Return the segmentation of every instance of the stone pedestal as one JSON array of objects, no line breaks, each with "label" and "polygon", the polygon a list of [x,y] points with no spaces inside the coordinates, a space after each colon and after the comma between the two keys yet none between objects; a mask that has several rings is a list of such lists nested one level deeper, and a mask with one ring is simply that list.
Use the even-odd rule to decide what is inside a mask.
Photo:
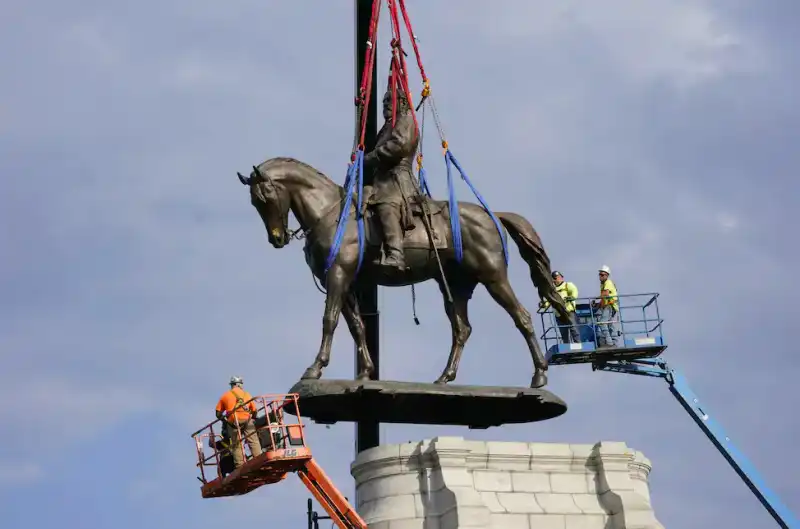
[{"label": "stone pedestal", "polygon": [[657,520],[651,507],[648,480],[651,465],[641,452],[635,451],[620,442],[601,442],[594,445],[469,441],[459,437],[438,437],[431,440],[401,444],[383,445],[360,453],[350,467],[356,482],[356,509],[371,529],[447,529],[470,528],[515,529],[665,529]]}]

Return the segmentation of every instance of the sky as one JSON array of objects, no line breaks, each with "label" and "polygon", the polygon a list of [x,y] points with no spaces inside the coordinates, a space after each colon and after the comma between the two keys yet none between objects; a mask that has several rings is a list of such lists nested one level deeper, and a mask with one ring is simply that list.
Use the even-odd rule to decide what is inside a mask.
[{"label": "sky", "polygon": [[[298,242],[275,251],[235,174],[274,156],[295,156],[343,183],[353,138],[353,2],[163,0],[131,2],[29,0],[4,4],[0,28],[0,248],[0,400],[0,518],[10,527],[52,528],[219,527],[232,521],[304,528],[307,493],[297,478],[235,500],[201,500],[190,433],[213,418],[213,407],[234,373],[253,394],[287,391],[317,353],[324,299],[313,284]],[[793,225],[800,188],[794,173],[800,163],[797,36],[800,6],[788,0],[654,0],[457,2],[409,0],[408,6],[447,135],[454,153],[493,210],[520,212],[538,228],[554,265],[586,295],[597,294],[597,267],[607,263],[621,292],[660,292],[669,363],[686,375],[696,393],[788,506],[800,515],[800,467],[791,438],[800,435],[796,387],[800,371],[791,304],[800,294],[793,275],[799,256]],[[472,439],[585,443],[623,441],[652,460],[651,495],[657,518],[669,529],[775,527],[771,518],[658,379],[594,372],[587,366],[553,367],[548,388],[570,405],[567,414],[551,421],[479,431],[447,427],[383,426],[385,443],[457,434]],[[431,381],[439,375],[449,352],[450,331],[435,284],[417,288],[419,327],[412,322],[410,289],[380,289],[382,379]],[[459,371],[459,383],[527,386],[531,358],[510,318],[479,287],[470,306],[473,331]],[[310,446],[326,471],[352,499],[353,424],[310,425]],[[342,321],[325,378],[353,377],[352,341]],[[538,300],[516,249],[511,250],[510,276],[520,299],[533,312]],[[435,195],[446,197],[444,162],[428,154],[428,173]],[[385,89],[389,35],[385,15],[380,29],[379,90]],[[426,153],[437,152],[432,126],[425,138]],[[473,200],[462,181],[458,197]]]}]

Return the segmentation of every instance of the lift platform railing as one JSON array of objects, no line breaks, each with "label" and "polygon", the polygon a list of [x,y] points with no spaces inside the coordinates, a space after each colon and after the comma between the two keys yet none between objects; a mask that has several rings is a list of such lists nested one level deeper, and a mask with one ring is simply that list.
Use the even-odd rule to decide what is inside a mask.
[{"label": "lift platform railing", "polygon": [[[254,397],[238,406],[232,412],[235,421],[228,422],[227,417],[212,421],[192,434],[196,447],[198,460],[196,464],[200,472],[199,480],[204,484],[215,479],[223,477],[222,466],[222,459],[230,453],[225,441],[230,439],[230,433],[223,436],[224,428],[231,429],[238,433],[238,438],[243,440],[237,448],[242,451],[242,461],[248,459],[242,427],[234,413],[242,408],[249,412],[250,403],[255,403],[256,411],[254,421],[256,434],[261,442],[262,450],[267,452],[287,448],[287,441],[291,441],[292,447],[306,447],[305,428],[299,415],[285,414],[285,407],[297,409],[299,394],[267,394]],[[206,467],[216,467],[216,476],[210,478],[206,476]],[[210,449],[210,454],[205,450]]]},{"label": "lift platform railing", "polygon": [[[631,342],[641,343],[654,342],[663,343],[663,330],[658,301],[659,293],[639,293],[635,294],[621,294],[617,295],[619,310],[612,320],[604,321],[599,318],[599,297],[583,297],[574,299],[576,325],[581,342],[597,343],[601,325],[612,323],[616,331],[616,336],[612,336],[622,347]],[[552,308],[548,306],[537,311],[541,317],[542,326],[544,330],[540,338],[544,341],[546,350],[550,350],[553,346],[570,342],[569,325],[559,323]]]}]

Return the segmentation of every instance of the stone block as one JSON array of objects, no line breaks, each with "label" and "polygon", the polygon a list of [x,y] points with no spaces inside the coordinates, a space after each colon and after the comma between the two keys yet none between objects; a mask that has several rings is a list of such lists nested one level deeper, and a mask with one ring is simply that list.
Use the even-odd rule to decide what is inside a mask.
[{"label": "stone block", "polygon": [[466,507],[452,510],[441,517],[439,523],[441,529],[450,529],[479,528],[486,529],[490,523],[490,515],[487,511],[475,508]]},{"label": "stone block", "polygon": [[550,476],[548,473],[534,472],[510,472],[513,492],[551,492]]},{"label": "stone block", "polygon": [[570,446],[566,444],[546,443],[529,443],[531,454],[531,470],[542,472],[570,470],[570,466],[574,459]]},{"label": "stone block", "polygon": [[532,454],[528,443],[504,442],[487,442],[488,452],[487,469],[496,470],[530,470]]},{"label": "stone block", "polygon": [[555,472],[550,474],[551,491],[554,493],[584,493],[588,492],[588,486],[585,478],[585,474],[573,473],[559,473]]},{"label": "stone block", "polygon": [[536,502],[542,507],[544,513],[563,514],[581,514],[581,511],[575,503],[571,494],[535,493]]},{"label": "stone block", "polygon": [[429,485],[430,490],[437,491],[446,487],[474,487],[474,478],[466,468],[449,467],[443,468],[434,468],[428,473]]},{"label": "stone block", "polygon": [[485,528],[489,525],[491,513],[484,507],[459,507],[458,510],[462,527],[478,527]]},{"label": "stone block", "polygon": [[398,445],[399,457],[402,458],[409,458],[418,457],[424,454],[429,447],[430,443],[429,439],[423,441],[402,443]]},{"label": "stone block", "polygon": [[633,510],[629,511],[626,509],[625,511],[612,516],[614,529],[664,529],[655,517],[654,513],[649,510]]},{"label": "stone block", "polygon": [[533,443],[528,443],[531,453],[534,458],[541,457],[554,457],[572,459],[573,455],[570,445],[566,444],[531,442]]},{"label": "stone block", "polygon": [[598,482],[600,478],[596,470],[594,469],[587,469],[587,473],[584,474],[585,481],[587,486],[587,492],[594,494],[598,494],[598,489],[603,487],[598,487]]},{"label": "stone block", "polygon": [[397,496],[418,493],[427,491],[428,485],[426,475],[415,472],[414,473],[398,474],[370,479],[357,487],[358,502],[368,502],[380,498]]},{"label": "stone block", "polygon": [[607,515],[608,513],[601,503],[597,495],[588,493],[584,494],[573,494],[572,497],[577,507],[585,514],[596,514]]},{"label": "stone block", "polygon": [[597,493],[602,494],[609,490],[621,491],[622,490],[633,490],[633,485],[628,471],[610,471],[603,469],[597,474]]},{"label": "stone block", "polygon": [[524,514],[491,514],[489,529],[530,529],[529,516]]},{"label": "stone block", "polygon": [[487,443],[482,441],[466,441],[466,446],[469,451],[467,458],[467,467],[470,469],[486,469],[487,467],[489,455]]},{"label": "stone block", "polygon": [[607,521],[607,517],[603,515],[593,514],[585,515],[565,515],[565,529],[606,529]]},{"label": "stone block", "polygon": [[476,490],[481,491],[508,492],[512,491],[512,478],[511,473],[507,472],[487,470],[474,470],[472,473]]},{"label": "stone block", "polygon": [[531,493],[520,493],[514,492],[508,493],[498,492],[497,497],[499,502],[508,513],[519,513],[523,514],[536,513],[543,513],[542,507],[537,503],[537,499],[535,495]]},{"label": "stone block", "polygon": [[[409,518],[411,519],[393,520],[388,523],[388,529],[430,529],[430,525],[426,523],[424,519],[418,518]],[[368,529],[372,529],[372,525],[370,525]]]},{"label": "stone block", "polygon": [[411,518],[416,518],[416,508],[414,495],[409,495],[390,497],[392,498],[382,498],[372,501],[363,503],[358,510],[359,514],[366,520],[369,520],[368,524],[384,521]]},{"label": "stone block", "polygon": [[484,504],[488,509],[492,513],[505,513],[506,510],[500,503],[495,492],[479,492],[480,496]]},{"label": "stone block", "polygon": [[565,515],[543,514],[530,514],[529,519],[530,529],[566,529],[566,519]]},{"label": "stone block", "polygon": [[570,444],[569,447],[572,454],[575,459],[579,459],[583,461],[589,460],[593,457],[594,453],[594,445],[588,444]]}]

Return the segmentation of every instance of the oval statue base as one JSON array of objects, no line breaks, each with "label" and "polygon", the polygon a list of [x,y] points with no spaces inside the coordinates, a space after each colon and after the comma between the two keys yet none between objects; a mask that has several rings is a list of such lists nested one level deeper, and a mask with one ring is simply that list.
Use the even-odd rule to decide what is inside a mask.
[{"label": "oval statue base", "polygon": [[[338,422],[375,421],[383,423],[452,425],[467,426],[473,429],[484,429],[505,424],[528,423],[551,419],[563,414],[568,410],[565,402],[548,390],[513,387],[446,385],[392,381],[326,380],[301,380],[292,387],[290,392],[299,394],[299,404],[302,416],[324,424],[332,424]],[[297,411],[290,403],[286,408],[287,412],[296,415]]]}]

